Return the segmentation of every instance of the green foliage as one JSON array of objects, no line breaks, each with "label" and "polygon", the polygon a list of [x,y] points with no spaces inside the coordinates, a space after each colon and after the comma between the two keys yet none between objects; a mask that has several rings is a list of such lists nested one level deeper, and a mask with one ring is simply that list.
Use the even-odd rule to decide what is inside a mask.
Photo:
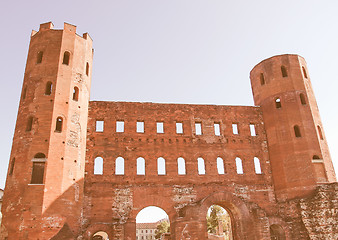
[{"label": "green foliage", "polygon": [[207,230],[209,233],[213,233],[216,234],[219,226],[219,222],[221,224],[223,228],[223,232],[227,234],[231,231],[231,220],[229,215],[225,209],[217,205],[212,205],[209,210],[206,219],[207,217]]},{"label": "green foliage", "polygon": [[157,225],[157,229],[155,231],[155,239],[160,239],[163,233],[169,233],[170,231],[170,223],[166,220],[161,222]]}]

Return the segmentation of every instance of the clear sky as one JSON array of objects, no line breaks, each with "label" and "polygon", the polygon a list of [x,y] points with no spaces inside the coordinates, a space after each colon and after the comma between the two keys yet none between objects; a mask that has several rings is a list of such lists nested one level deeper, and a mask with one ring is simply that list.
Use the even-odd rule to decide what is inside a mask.
[{"label": "clear sky", "polygon": [[0,188],[4,188],[6,174],[15,124],[31,30],[38,30],[40,23],[52,21],[56,28],[63,28],[64,21],[78,26],[78,33],[88,32],[94,40],[94,57],[91,96],[91,100],[130,101],[232,105],[253,105],[249,74],[250,70],[259,62],[271,56],[288,53],[299,54],[306,59],[311,79],[323,122],[324,128],[336,169],[338,169],[338,109],[333,98],[338,92],[337,70],[338,66],[338,1],[298,0],[275,1],[271,0],[239,1],[217,0],[123,0],[95,1],[75,0],[43,1],[39,0],[23,1],[12,0],[2,2],[0,18],[1,33],[0,44],[1,49],[0,66],[1,73],[0,104],[2,113],[0,120]]}]

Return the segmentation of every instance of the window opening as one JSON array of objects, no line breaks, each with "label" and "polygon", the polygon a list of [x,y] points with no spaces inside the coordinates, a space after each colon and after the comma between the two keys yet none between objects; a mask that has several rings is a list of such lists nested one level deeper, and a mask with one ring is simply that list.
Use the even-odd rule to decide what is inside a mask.
[{"label": "window opening", "polygon": [[96,157],[94,161],[94,175],[102,175],[103,173],[103,158],[101,157]]},{"label": "window opening", "polygon": [[281,66],[282,77],[288,77],[287,70],[285,66]]},{"label": "window opening", "polygon": [[33,120],[34,120],[32,116],[31,115],[28,119],[26,127],[26,131],[31,131],[32,129],[33,124]]},{"label": "window opening", "polygon": [[157,133],[164,133],[164,123],[162,122],[157,122],[156,125],[157,129]]},{"label": "window opening", "polygon": [[91,240],[109,240],[109,237],[107,233],[102,231],[98,231],[100,232],[96,232],[92,237]]},{"label": "window opening", "polygon": [[321,128],[319,125],[317,125],[318,133],[321,140],[325,140],[324,139]]},{"label": "window opening", "polygon": [[300,95],[300,100],[302,105],[306,105],[306,103],[307,105],[305,96],[302,92]]},{"label": "window opening", "polygon": [[215,136],[220,136],[221,135],[220,132],[220,124],[218,123],[214,123],[214,128]]},{"label": "window opening", "polygon": [[184,158],[180,157],[177,159],[178,165],[178,175],[185,175],[186,173],[185,161]]},{"label": "window opening", "polygon": [[307,76],[307,74],[306,70],[304,66],[302,66],[303,74],[305,78],[309,78]]},{"label": "window opening", "polygon": [[63,64],[68,65],[69,65],[70,55],[71,54],[67,51],[64,52],[63,60]]},{"label": "window opening", "polygon": [[96,120],[96,132],[103,132],[104,130],[104,121],[102,120]]},{"label": "window opening", "polygon": [[124,132],[124,121],[116,121],[116,132]]},{"label": "window opening", "polygon": [[141,157],[137,158],[137,175],[145,175],[145,159]]},{"label": "window opening", "polygon": [[61,117],[58,117],[56,120],[56,126],[55,131],[58,132],[62,132],[62,128],[63,120]]},{"label": "window opening", "polygon": [[89,73],[89,63],[87,61],[86,66],[86,74],[88,77]]},{"label": "window opening", "polygon": [[202,135],[202,128],[201,123],[195,123],[195,131],[196,135]]},{"label": "window opening", "polygon": [[165,175],[166,173],[165,159],[161,157],[160,156],[157,160],[157,163],[158,175]]},{"label": "window opening", "polygon": [[115,161],[115,175],[124,175],[124,158],[120,157],[118,157]]},{"label": "window opening", "polygon": [[224,163],[223,159],[219,157],[217,157],[217,166],[218,174],[225,174]]},{"label": "window opening", "polygon": [[9,173],[9,175],[12,175],[14,170],[15,162],[15,158],[13,158],[11,162]]},{"label": "window opening", "polygon": [[136,129],[137,133],[144,133],[144,122],[142,121],[137,121],[137,123],[136,125],[138,126],[136,128],[138,129]]},{"label": "window opening", "polygon": [[44,175],[45,163],[46,159],[45,154],[41,153],[38,153],[34,156],[33,163],[32,171],[31,182],[29,183],[34,184],[43,184]]},{"label": "window opening", "polygon": [[265,80],[264,75],[262,72],[260,75],[260,81],[261,85],[264,85],[265,84]]},{"label": "window opening", "polygon": [[208,210],[206,215],[207,225],[208,239],[220,239],[233,240],[232,227],[231,219],[230,215],[227,210],[226,210],[222,207],[218,205],[212,205]]},{"label": "window opening", "polygon": [[275,99],[275,105],[277,109],[281,108],[281,100],[279,97]]},{"label": "window opening", "polygon": [[238,135],[239,133],[238,128],[238,124],[237,123],[233,123],[232,126],[233,134]]},{"label": "window opening", "polygon": [[258,174],[262,174],[261,168],[260,161],[257,157],[254,157],[254,161],[255,173]]},{"label": "window opening", "polygon": [[[170,235],[170,223],[169,218],[166,212],[162,209],[158,207],[152,206],[148,206],[144,208],[137,214],[136,219],[136,234],[135,239],[169,239]],[[156,224],[155,225],[155,229],[150,229],[153,227],[146,227],[143,225],[147,225],[150,223],[158,223]]]},{"label": "window opening", "polygon": [[176,122],[176,133],[179,134],[183,134],[183,123],[181,122]]},{"label": "window opening", "polygon": [[34,155],[34,159],[42,159],[46,158],[45,154],[43,153],[38,153]]},{"label": "window opening", "polygon": [[321,158],[317,155],[313,155],[313,159],[316,160],[317,160]]},{"label": "window opening", "polygon": [[237,174],[242,174],[244,173],[243,169],[242,160],[238,157],[236,157],[236,168]]},{"label": "window opening", "polygon": [[301,134],[300,129],[298,125],[295,125],[294,128],[295,137],[299,138],[300,136],[301,138]]},{"label": "window opening", "polygon": [[284,230],[283,229],[280,225],[276,224],[274,224],[270,226],[270,234],[271,240],[284,240],[286,239]]},{"label": "window opening", "polygon": [[79,88],[78,87],[74,87],[73,92],[73,99],[74,101],[78,101],[79,95]]},{"label": "window opening", "polygon": [[51,83],[50,81],[46,83],[45,94],[46,95],[51,95],[52,91],[52,84],[53,86],[52,81]]},{"label": "window opening", "polygon": [[254,126],[254,124],[250,124],[250,132],[251,136],[256,136],[255,124]]},{"label": "window opening", "polygon": [[41,50],[39,53],[38,51],[37,58],[37,62],[35,63],[39,64],[42,63],[43,53]]},{"label": "window opening", "polygon": [[24,87],[22,95],[22,99],[25,100],[27,91],[27,87]]},{"label": "window opening", "polygon": [[201,175],[205,175],[206,171],[205,170],[205,163],[203,158],[200,157],[196,160],[198,160],[198,174]]}]

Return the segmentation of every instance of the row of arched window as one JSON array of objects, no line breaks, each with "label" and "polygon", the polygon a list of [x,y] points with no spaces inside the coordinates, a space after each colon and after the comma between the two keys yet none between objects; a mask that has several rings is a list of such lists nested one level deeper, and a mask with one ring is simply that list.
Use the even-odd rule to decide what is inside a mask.
[{"label": "row of arched window", "polygon": [[[65,51],[63,57],[63,59],[62,64],[67,65],[71,64],[70,63],[70,53],[69,51]],[[43,59],[43,55],[44,53],[43,51],[39,51],[37,55],[37,58],[36,63],[38,64],[42,63]],[[87,61],[86,65],[86,69],[85,71],[87,76],[89,76],[89,64]]]},{"label": "row of arched window", "polygon": [[[125,161],[123,157],[117,157],[115,160],[115,175],[124,175],[125,171]],[[142,157],[138,157],[136,160],[136,175],[146,175],[146,160]],[[96,157],[94,161],[94,175],[103,175],[103,167],[104,161],[102,157]],[[157,175],[166,175],[166,160],[162,157],[157,158]],[[185,159],[180,156],[177,160],[177,171],[178,175],[186,175],[186,166]],[[197,157],[198,175],[206,175],[205,163],[204,159],[201,157]],[[217,157],[216,162],[218,174],[221,175],[226,174],[226,170],[224,166],[224,162],[221,157]],[[244,174],[243,168],[242,159],[237,156],[235,160],[237,174]],[[256,174],[262,174],[261,166],[260,161],[257,157],[254,157],[254,165]]]},{"label": "row of arched window", "polygon": [[[288,72],[286,67],[282,65],[281,68],[281,74],[283,78],[288,77]],[[260,73],[260,83],[261,85],[265,85],[266,83],[266,82],[265,78],[264,73]],[[308,79],[306,78],[308,78],[306,70],[304,66],[302,66],[302,70],[304,78]]]}]

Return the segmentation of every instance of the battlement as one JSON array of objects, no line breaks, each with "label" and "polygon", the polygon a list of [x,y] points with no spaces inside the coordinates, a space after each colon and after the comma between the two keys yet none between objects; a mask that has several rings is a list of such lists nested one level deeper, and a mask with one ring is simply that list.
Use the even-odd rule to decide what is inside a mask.
[{"label": "battlement", "polygon": [[[46,22],[48,23],[44,23],[40,24],[40,26],[39,31],[33,30],[32,29],[31,37],[32,37],[38,33],[41,32],[51,30],[60,30],[64,31],[71,32],[75,33],[77,36],[82,37],[76,33],[76,29],[77,27],[75,25],[64,22],[64,28],[62,29],[54,29],[54,24],[51,22]],[[86,40],[89,39],[92,41],[92,39],[88,33],[83,33],[82,38]]]}]

